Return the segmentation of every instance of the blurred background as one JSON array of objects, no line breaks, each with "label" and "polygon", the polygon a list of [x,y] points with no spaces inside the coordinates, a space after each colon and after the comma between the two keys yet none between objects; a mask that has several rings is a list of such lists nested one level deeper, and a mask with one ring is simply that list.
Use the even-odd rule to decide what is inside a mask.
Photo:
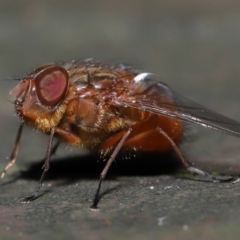
[{"label": "blurred background", "polygon": [[[64,61],[82,58],[93,58],[129,64],[136,68],[159,74],[164,82],[171,86],[175,91],[216,111],[240,121],[239,101],[240,71],[240,2],[236,0],[203,0],[199,1],[179,0],[164,1],[152,0],[138,0],[68,1],[15,1],[0,1],[0,137],[1,168],[6,164],[5,158],[10,154],[15,138],[19,122],[15,116],[12,102],[14,99],[7,94],[18,82],[12,79],[22,76],[43,64],[55,61]],[[206,169],[215,170],[209,165],[225,164],[223,171],[239,170],[239,140],[206,130],[193,127],[192,132],[198,131],[202,137],[196,139],[190,150],[191,160],[198,163]],[[47,138],[26,128],[24,133],[19,156],[21,160],[13,172],[19,167],[23,169],[28,159],[32,161],[41,159],[45,153]],[[217,162],[212,161],[217,158]]]},{"label": "blurred background", "polygon": [[[183,95],[208,107],[240,121],[239,104],[238,105],[239,96],[240,56],[238,52],[240,45],[240,13],[238,1],[173,1],[108,1],[50,1],[23,1],[19,2],[11,1],[0,1],[0,85],[0,133],[5,144],[0,144],[1,156],[7,156],[11,148],[18,124],[17,119],[13,117],[13,107],[10,101],[15,100],[7,93],[18,83],[12,79],[21,77],[40,65],[55,61],[65,61],[82,58],[93,58],[129,64],[136,68],[159,74],[164,82]],[[194,154],[203,153],[208,150],[209,143],[211,146],[211,154],[221,151],[219,139],[228,144],[229,139],[220,137],[206,130],[205,138],[197,138],[202,144],[196,144],[190,148]],[[41,139],[35,134],[31,137],[32,131],[26,130],[29,139],[33,138],[36,145],[30,148],[35,154],[42,151],[41,146],[45,149],[45,144],[41,145]],[[22,143],[22,151],[25,152],[26,145]],[[197,128],[193,128],[192,133],[194,134]],[[210,144],[217,141],[219,144]],[[199,132],[205,132],[202,128]],[[234,144],[233,150],[237,148]]]}]

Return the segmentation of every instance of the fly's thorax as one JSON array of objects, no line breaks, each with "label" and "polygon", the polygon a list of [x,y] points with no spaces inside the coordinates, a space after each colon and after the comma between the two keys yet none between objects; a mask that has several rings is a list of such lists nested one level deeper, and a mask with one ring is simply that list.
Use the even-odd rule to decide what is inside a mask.
[{"label": "fly's thorax", "polygon": [[[119,109],[109,105],[107,100],[102,97],[102,91],[98,90],[94,93],[98,92],[99,94],[94,97],[88,98],[78,98],[74,100],[74,104],[75,108],[74,117],[71,118],[74,119],[73,125],[75,122],[80,129],[88,131],[89,133],[93,132],[97,133],[97,132],[102,134],[104,132],[108,134],[116,132],[126,127],[128,124],[125,118],[120,115]],[[68,113],[71,107],[70,103],[67,108],[66,113]]]}]

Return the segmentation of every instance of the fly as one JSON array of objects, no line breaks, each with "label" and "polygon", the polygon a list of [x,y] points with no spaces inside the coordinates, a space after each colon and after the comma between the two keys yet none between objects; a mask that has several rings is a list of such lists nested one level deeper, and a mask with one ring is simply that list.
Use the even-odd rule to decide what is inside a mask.
[{"label": "fly", "polygon": [[[19,146],[23,125],[29,125],[33,128],[49,135],[49,139],[43,171],[39,183],[31,196],[24,198],[22,202],[27,203],[33,200],[38,196],[45,174],[49,169],[51,156],[53,149],[53,139],[57,138],[70,144],[96,151],[102,156],[108,159],[104,168],[100,175],[100,179],[93,203],[92,208],[96,210],[102,182],[116,156],[122,150],[135,152],[139,151],[164,153],[174,151],[185,168],[192,173],[196,173],[206,177],[213,181],[223,181],[199,169],[192,167],[183,156],[178,146],[183,135],[183,126],[184,122],[192,123],[238,137],[240,137],[240,123],[206,108],[172,91],[166,84],[162,83],[160,77],[156,74],[137,71],[123,65],[110,65],[91,60],[58,64],[50,64],[41,66],[22,79],[20,83],[9,93],[16,96],[15,105],[15,110],[21,122],[17,135],[14,148],[10,156],[8,164],[1,174],[1,179],[10,167],[14,165]],[[236,179],[232,178],[228,180],[234,181]]]}]

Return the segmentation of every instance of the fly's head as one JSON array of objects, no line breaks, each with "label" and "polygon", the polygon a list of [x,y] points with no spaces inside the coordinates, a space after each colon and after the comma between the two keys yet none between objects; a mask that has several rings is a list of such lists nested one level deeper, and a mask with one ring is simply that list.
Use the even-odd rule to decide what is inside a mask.
[{"label": "fly's head", "polygon": [[36,129],[46,132],[50,131],[52,127],[57,125],[60,120],[62,115],[67,107],[65,102],[69,87],[69,81],[68,74],[65,68],[55,65],[45,65],[39,68],[38,68],[31,73],[18,84],[14,89],[10,91],[10,94],[16,96],[15,105],[15,110],[21,121],[32,126]]}]

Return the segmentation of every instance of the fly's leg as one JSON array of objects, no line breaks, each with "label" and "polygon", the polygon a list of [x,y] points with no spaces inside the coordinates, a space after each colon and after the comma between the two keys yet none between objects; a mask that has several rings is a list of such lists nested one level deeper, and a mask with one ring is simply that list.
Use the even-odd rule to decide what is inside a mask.
[{"label": "fly's leg", "polygon": [[181,152],[175,143],[168,135],[164,130],[159,127],[157,129],[159,133],[163,135],[168,141],[171,145],[173,149],[182,163],[185,168],[192,173],[197,173],[195,174],[201,175],[207,178],[213,182],[230,182],[234,183],[238,181],[238,178],[233,177],[227,178],[229,179],[224,179],[218,178],[208,173],[197,168],[192,167],[183,156]]},{"label": "fly's leg", "polygon": [[21,199],[21,202],[24,203],[28,203],[32,201],[37,198],[38,194],[43,182],[44,177],[46,173],[49,169],[50,163],[50,158],[52,154],[54,154],[58,147],[60,143],[60,141],[58,141],[54,147],[52,147],[54,138],[55,133],[56,134],[63,139],[68,142],[74,144],[80,144],[81,140],[78,136],[75,135],[70,132],[66,131],[63,129],[57,127],[53,127],[51,130],[48,145],[45,160],[43,167],[43,172],[39,181],[39,183],[36,187],[35,191],[34,192],[31,196]]},{"label": "fly's leg", "polygon": [[56,154],[57,150],[60,145],[61,141],[58,139],[57,141],[53,146],[51,150],[51,152],[50,156],[54,156],[52,155]]},{"label": "fly's leg", "polygon": [[126,133],[125,133],[120,141],[114,150],[112,154],[108,160],[107,163],[104,168],[100,175],[100,178],[97,190],[95,194],[94,200],[92,206],[90,208],[91,210],[95,210],[99,209],[97,207],[99,200],[99,195],[102,183],[104,179],[105,178],[108,171],[116,156],[121,149],[125,141],[131,132],[132,130],[130,127]]},{"label": "fly's leg", "polygon": [[11,154],[9,158],[9,162],[1,173],[0,177],[3,178],[8,170],[10,168],[15,164],[16,160],[16,158],[18,151],[20,143],[20,142],[22,131],[24,124],[25,123],[21,123],[21,125],[19,127],[17,135],[15,142],[15,144]]},{"label": "fly's leg", "polygon": [[[50,134],[49,142],[48,143],[47,151],[45,161],[43,167],[43,172],[41,176],[40,180],[34,192],[31,196],[21,199],[21,202],[24,203],[28,203],[32,201],[37,198],[38,195],[43,182],[44,177],[46,173],[49,169],[50,163],[50,159],[53,149],[55,151],[57,150],[53,148],[52,150],[52,148],[53,139],[55,132],[55,128],[52,128]],[[58,146],[56,145],[55,145],[55,148]]]}]

